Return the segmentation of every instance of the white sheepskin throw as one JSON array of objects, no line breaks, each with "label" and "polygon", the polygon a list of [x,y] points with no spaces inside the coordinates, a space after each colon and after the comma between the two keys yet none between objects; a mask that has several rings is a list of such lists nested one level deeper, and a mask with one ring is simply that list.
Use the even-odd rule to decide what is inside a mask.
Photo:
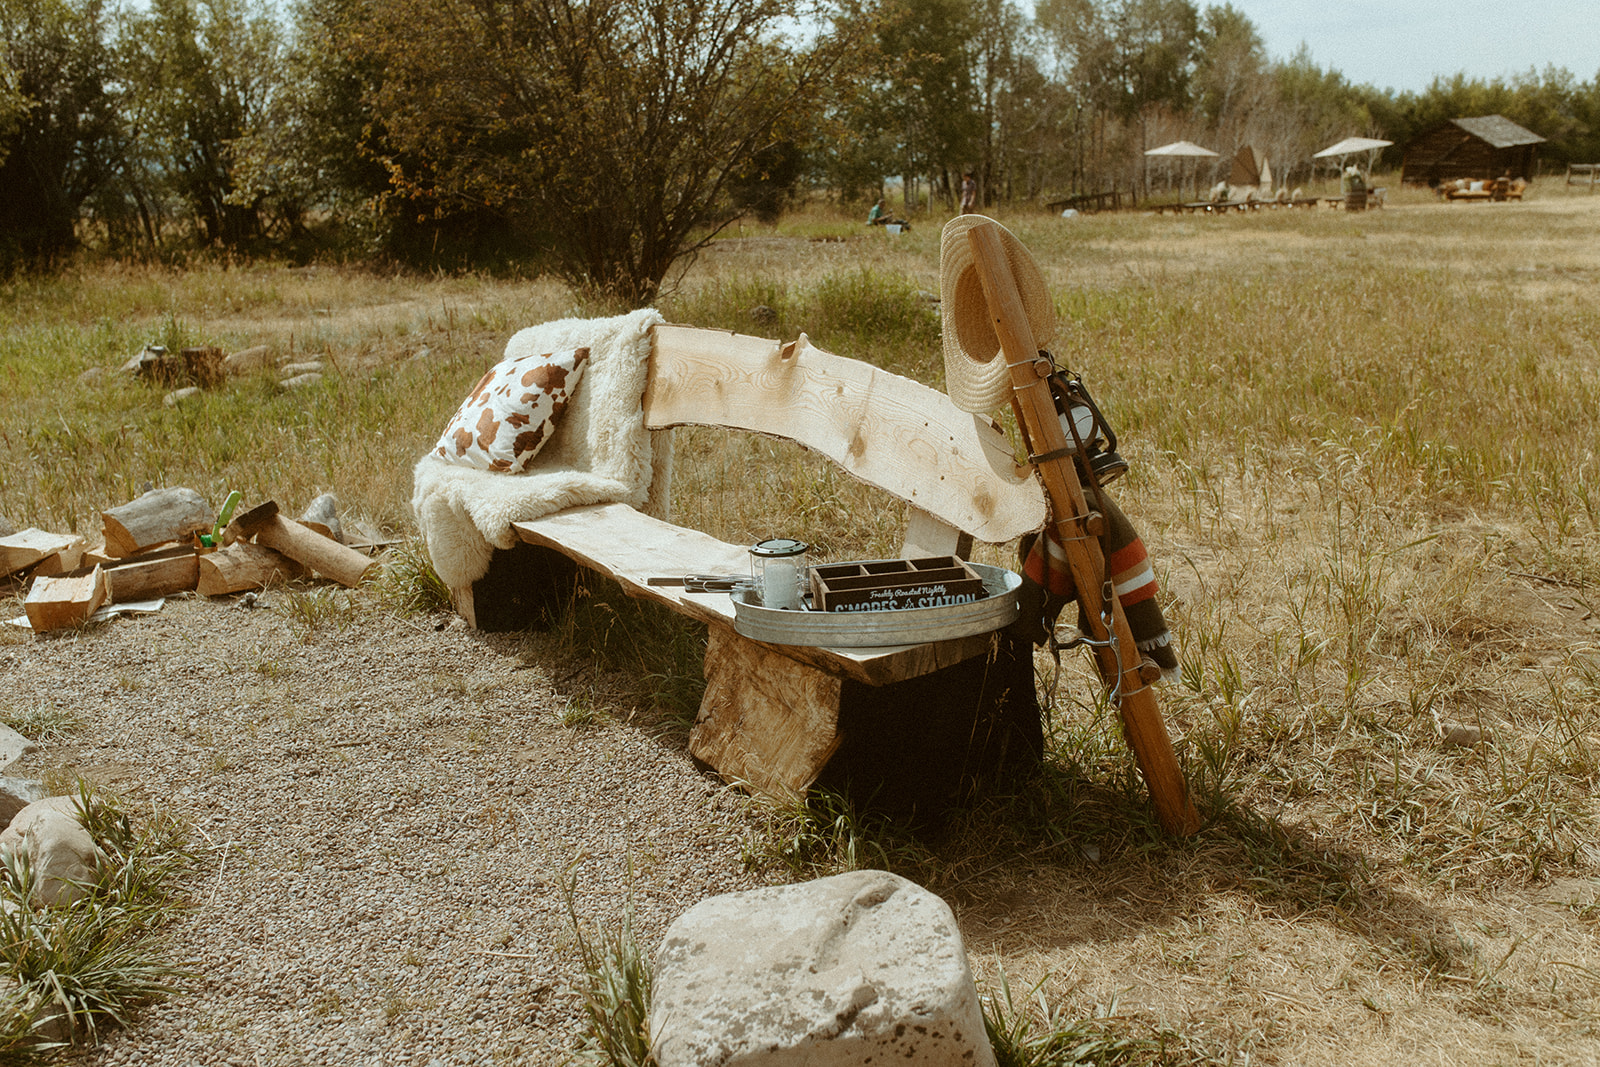
[{"label": "white sheepskin throw", "polygon": [[642,405],[652,347],[652,327],[665,319],[652,308],[612,318],[555,320],[517,332],[506,344],[505,359],[546,352],[587,348],[590,354],[583,379],[543,449],[519,474],[499,473],[452,465],[429,453],[415,467],[412,506],[436,572],[452,590],[463,590],[486,574],[493,549],[511,549],[516,541],[511,524],[579,505],[620,502],[667,519],[670,493],[671,431],[652,433],[644,429]]}]

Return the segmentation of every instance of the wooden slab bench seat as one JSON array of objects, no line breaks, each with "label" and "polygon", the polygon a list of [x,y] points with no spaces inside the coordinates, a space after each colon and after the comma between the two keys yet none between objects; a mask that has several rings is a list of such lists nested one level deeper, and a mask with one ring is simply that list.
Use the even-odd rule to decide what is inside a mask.
[{"label": "wooden slab bench seat", "polygon": [[[791,795],[819,784],[874,798],[883,808],[927,810],[955,800],[981,778],[1038,756],[1042,740],[1033,685],[1031,645],[1008,633],[883,648],[824,648],[761,643],[737,634],[730,596],[648,584],[650,576],[749,572],[748,550],[614,503],[574,508],[513,525],[523,558],[497,567],[457,599],[470,621],[480,625],[509,595],[527,607],[527,584],[560,585],[563,565],[575,564],[614,579],[627,594],[653,601],[707,625],[706,690],[690,739],[690,752],[729,779],[770,795]],[[1044,518],[1044,494],[1031,472],[1017,468],[1008,439],[986,419],[958,410],[944,394],[906,378],[812,347],[804,336],[787,344],[720,331],[657,325],[644,408],[645,427],[720,426],[784,438],[827,456],[848,473],[911,504],[901,556],[966,554],[974,538],[999,545],[1040,527]]]},{"label": "wooden slab bench seat", "polygon": [[[689,592],[680,587],[647,584],[650,577],[705,573],[715,574],[748,573],[750,564],[747,546],[733,546],[703,533],[667,523],[622,504],[603,504],[575,508],[512,525],[521,541],[557,550],[582,565],[618,582],[630,596],[652,600],[700,622],[731,628],[735,622],[732,598],[725,592]],[[782,646],[788,657],[875,687],[916,677],[986,652],[992,641],[987,635],[914,645],[832,649],[810,646]]]}]

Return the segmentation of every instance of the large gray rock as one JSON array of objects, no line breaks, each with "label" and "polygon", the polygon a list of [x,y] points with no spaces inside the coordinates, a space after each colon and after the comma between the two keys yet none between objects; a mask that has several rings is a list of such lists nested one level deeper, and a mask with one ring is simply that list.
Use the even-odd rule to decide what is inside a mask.
[{"label": "large gray rock", "polygon": [[800,884],[713,897],[696,905],[673,922],[658,953],[650,1020],[653,1048],[660,1067],[825,1067],[897,1062],[927,1067],[992,1067],[995,1063],[961,937],[950,909],[940,898],[904,878],[882,871],[860,871]]},{"label": "large gray rock", "polygon": [[46,906],[74,901],[87,892],[78,883],[94,882],[102,856],[92,836],[82,825],[74,798],[69,796],[53,796],[31,803],[16,815],[0,836],[0,848],[22,851],[26,854],[36,875],[36,888],[33,903]]}]

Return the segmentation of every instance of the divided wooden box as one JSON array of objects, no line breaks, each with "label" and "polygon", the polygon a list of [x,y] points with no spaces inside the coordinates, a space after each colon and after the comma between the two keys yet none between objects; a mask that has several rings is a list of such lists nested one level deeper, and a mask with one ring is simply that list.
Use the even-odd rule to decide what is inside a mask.
[{"label": "divided wooden box", "polygon": [[981,576],[956,555],[904,560],[887,560],[819,565],[811,568],[810,577],[813,610],[835,612],[898,610],[947,606],[974,602],[987,596]]}]

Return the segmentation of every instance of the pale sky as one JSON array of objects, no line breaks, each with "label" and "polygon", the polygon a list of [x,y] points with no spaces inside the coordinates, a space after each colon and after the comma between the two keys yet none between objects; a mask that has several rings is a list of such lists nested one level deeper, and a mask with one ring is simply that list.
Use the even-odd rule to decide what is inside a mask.
[{"label": "pale sky", "polygon": [[[1230,0],[1257,26],[1271,58],[1287,59],[1305,42],[1315,63],[1341,71],[1350,83],[1413,91],[1424,90],[1434,76],[1463,73],[1488,80],[1553,65],[1569,69],[1580,82],[1592,82],[1600,72],[1600,0],[1313,0]],[[1201,10],[1212,3],[1199,0]]]}]

